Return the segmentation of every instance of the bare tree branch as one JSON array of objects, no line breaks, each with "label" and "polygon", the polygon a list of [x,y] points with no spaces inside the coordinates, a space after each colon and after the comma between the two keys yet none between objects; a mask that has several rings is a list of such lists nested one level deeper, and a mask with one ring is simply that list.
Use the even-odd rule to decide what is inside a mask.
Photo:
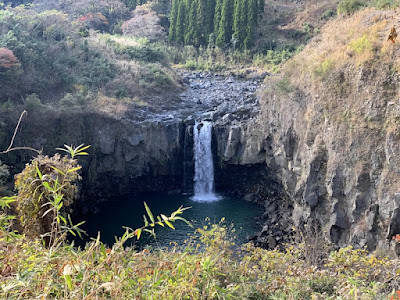
[{"label": "bare tree branch", "polygon": [[19,127],[23,117],[27,112],[25,109],[21,114],[13,135],[9,146],[7,149],[7,150],[0,152],[0,154],[5,154],[15,150],[30,150],[35,152],[39,154],[41,154],[41,151],[30,147],[13,147],[14,141],[15,138]]}]

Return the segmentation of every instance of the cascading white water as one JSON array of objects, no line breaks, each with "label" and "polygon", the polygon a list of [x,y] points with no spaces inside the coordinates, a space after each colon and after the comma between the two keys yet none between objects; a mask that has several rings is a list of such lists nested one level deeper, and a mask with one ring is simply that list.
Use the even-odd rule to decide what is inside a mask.
[{"label": "cascading white water", "polygon": [[215,195],[214,190],[214,170],[211,146],[212,136],[212,126],[211,122],[203,121],[199,123],[196,121],[194,129],[194,154],[195,164],[194,187],[195,194],[192,199],[195,201],[200,201],[209,202],[219,200],[218,196]]}]

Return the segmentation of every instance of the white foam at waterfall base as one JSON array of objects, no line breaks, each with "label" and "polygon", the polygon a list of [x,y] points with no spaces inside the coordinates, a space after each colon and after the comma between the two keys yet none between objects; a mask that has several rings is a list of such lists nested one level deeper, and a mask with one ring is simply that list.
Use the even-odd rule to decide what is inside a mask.
[{"label": "white foam at waterfall base", "polygon": [[220,199],[214,192],[214,170],[212,152],[211,148],[212,134],[212,122],[203,121],[203,122],[195,122],[194,133],[194,153],[195,165],[194,188],[195,195],[191,199],[195,201],[208,202],[216,201]]}]

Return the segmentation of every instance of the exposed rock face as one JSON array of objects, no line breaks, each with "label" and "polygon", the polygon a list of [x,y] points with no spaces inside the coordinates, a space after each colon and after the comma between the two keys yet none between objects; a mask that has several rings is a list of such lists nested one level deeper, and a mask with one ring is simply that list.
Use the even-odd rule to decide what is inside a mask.
[{"label": "exposed rock face", "polygon": [[274,248],[287,237],[290,236],[292,224],[292,215],[293,207],[292,200],[288,196],[279,176],[280,169],[275,160],[270,137],[264,133],[265,128],[259,118],[253,118],[226,124],[216,124],[214,129],[217,143],[217,155],[219,168],[216,169],[216,186],[221,189],[230,190],[234,193],[243,196],[245,200],[261,204],[264,208],[264,212],[262,220],[263,224],[262,230],[254,239],[256,244],[263,247]]},{"label": "exposed rock face", "polygon": [[[396,215],[399,205],[396,197],[400,181],[396,159],[399,145],[397,124],[386,124],[394,110],[398,109],[396,105],[388,105],[389,99],[378,92],[380,83],[369,83],[375,91],[372,98],[370,93],[360,92],[351,97],[352,108],[341,107],[330,111],[323,105],[335,100],[326,95],[323,102],[314,96],[301,96],[294,101],[286,97],[266,96],[262,120],[266,122],[264,126],[270,139],[274,140],[272,161],[279,166],[279,174],[286,191],[294,201],[294,211],[293,216],[296,223],[312,218],[318,219],[333,241],[342,246],[350,243],[360,247],[376,248],[377,242],[390,237],[400,230]],[[367,84],[356,80],[349,74],[348,80],[357,86]]]},{"label": "exposed rock face", "polygon": [[221,132],[218,149],[220,158],[230,164],[244,165],[265,163],[268,173],[273,173],[277,182],[282,186],[286,195],[290,198],[288,210],[293,204],[293,220],[296,226],[311,219],[318,220],[328,237],[339,246],[352,245],[373,249],[388,242],[393,235],[400,232],[400,174],[399,170],[400,154],[400,130],[397,117],[400,111],[399,95],[392,88],[400,82],[398,75],[394,77],[389,70],[380,69],[373,73],[366,73],[361,67],[348,69],[343,79],[348,86],[355,86],[354,90],[341,96],[324,91],[324,84],[313,88],[309,86],[298,86],[297,90],[284,95],[272,87],[263,96],[262,111],[257,120],[238,125],[230,125],[228,130]]},{"label": "exposed rock face", "polygon": [[[329,239],[339,246],[351,245],[373,249],[380,246],[387,247],[392,236],[400,232],[400,125],[399,121],[400,105],[398,61],[400,57],[397,48],[383,42],[390,27],[385,21],[387,12],[371,11],[367,10],[345,20],[339,19],[329,27],[302,52],[285,66],[281,75],[269,80],[261,98],[261,112],[257,119],[235,125],[231,124],[219,141],[218,153],[222,160],[229,164],[266,164],[267,173],[273,173],[289,199],[289,208],[293,206],[292,218],[296,226],[313,219],[319,223]],[[353,44],[363,38],[374,39],[375,47],[363,52],[352,51]],[[368,31],[373,25],[377,31],[374,36]],[[355,37],[350,28],[360,28]],[[329,64],[335,62],[325,70],[323,63]]]},{"label": "exposed rock face", "polygon": [[[83,142],[92,146],[89,150],[90,156],[79,158],[83,166],[83,189],[85,193],[85,202],[89,198],[95,202],[126,193],[133,193],[145,191],[164,191],[181,190],[183,179],[183,145],[185,141],[185,127],[183,122],[178,120],[159,122],[136,122],[126,119],[120,119],[103,115],[82,112],[68,113],[55,113],[50,110],[41,116],[33,114],[24,120],[19,133],[15,141],[15,145],[27,145],[39,149],[44,148],[44,153],[49,154],[54,153],[56,147],[60,147],[64,144],[78,145]],[[27,151],[11,153],[9,158],[18,161],[27,161]],[[11,133],[13,129],[11,119],[8,128],[3,131]],[[4,140],[4,145],[11,139],[7,136]],[[87,204],[85,209],[91,209]]]},{"label": "exposed rock face", "polygon": [[[348,85],[355,86],[355,90],[341,98],[322,91],[324,87],[300,89],[284,95],[271,88],[263,96],[261,115],[256,119],[223,127],[215,126],[218,137],[218,157],[227,165],[240,165],[263,166],[258,169],[256,178],[260,176],[282,188],[282,195],[271,197],[264,195],[258,199],[266,199],[266,213],[270,212],[268,219],[279,220],[285,228],[291,213],[295,226],[304,223],[311,219],[319,221],[328,238],[339,246],[352,244],[358,247],[366,246],[370,249],[386,245],[392,236],[400,232],[400,130],[397,117],[400,112],[400,105],[398,93],[394,93],[391,86],[400,82],[399,76],[389,78],[391,82],[389,86],[385,83],[390,75],[387,71],[381,70],[374,75],[363,74],[363,68],[355,68],[348,71],[344,79]],[[267,246],[271,243],[269,239],[285,234],[285,230],[273,231],[266,225],[258,240]],[[289,211],[289,215],[282,216],[282,211]]]}]

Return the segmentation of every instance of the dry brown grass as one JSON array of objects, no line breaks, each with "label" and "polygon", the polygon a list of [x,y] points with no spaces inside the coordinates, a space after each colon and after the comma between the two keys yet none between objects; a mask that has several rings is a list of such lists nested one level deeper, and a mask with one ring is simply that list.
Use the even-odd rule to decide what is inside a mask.
[{"label": "dry brown grass", "polygon": [[[288,76],[296,74],[295,78],[301,79],[308,74],[312,75],[313,80],[317,81],[326,77],[330,73],[343,68],[347,65],[351,64],[358,66],[373,62],[385,63],[391,60],[400,66],[400,58],[397,53],[398,45],[386,41],[387,34],[389,33],[391,26],[396,25],[400,22],[395,18],[396,14],[394,11],[378,11],[374,9],[366,9],[355,14],[349,17],[340,17],[329,22],[321,31],[321,35],[317,37],[298,55],[294,59],[288,63],[284,69],[284,73]],[[300,71],[302,76],[298,75]]]}]

